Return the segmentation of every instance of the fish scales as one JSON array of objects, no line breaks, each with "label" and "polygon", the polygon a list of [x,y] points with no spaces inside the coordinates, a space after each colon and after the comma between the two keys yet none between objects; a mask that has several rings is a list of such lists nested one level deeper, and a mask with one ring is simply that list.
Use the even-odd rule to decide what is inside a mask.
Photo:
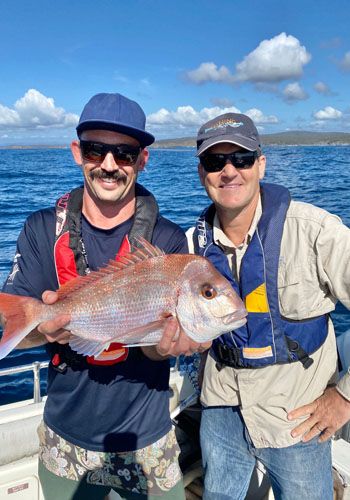
[{"label": "fish scales", "polygon": [[[128,268],[119,272],[124,275],[121,280],[114,275],[106,275],[96,282],[90,284],[63,300],[57,307],[62,313],[68,311],[72,314],[72,318],[67,328],[74,334],[93,341],[105,342],[118,335],[118,332],[125,332],[119,334],[119,342],[125,342],[130,340],[128,335],[122,336],[130,330],[150,323],[162,317],[162,313],[174,313],[176,296],[175,284],[177,276],[182,269],[183,263],[180,268],[170,260],[170,265],[167,265],[167,256],[160,256],[140,263],[136,269]],[[93,293],[92,301],[86,302],[86,296]],[[184,256],[178,261],[187,260],[188,256]],[[141,339],[132,339],[133,342]]]},{"label": "fish scales", "polygon": [[0,294],[0,314],[6,326],[0,345],[0,359],[13,349],[25,336],[40,323],[53,318],[60,314],[68,314],[72,317],[66,328],[72,332],[71,343],[73,348],[83,354],[100,352],[112,342],[135,344],[155,343],[159,341],[164,330],[165,318],[171,315],[176,317],[185,333],[198,343],[210,340],[245,323],[246,312],[242,302],[229,283],[214,267],[208,260],[200,256],[175,254],[165,255],[143,239],[141,248],[123,257],[121,263],[110,262],[106,268],[75,279],[60,288],[58,292],[59,299],[54,305],[46,305],[35,299]]}]

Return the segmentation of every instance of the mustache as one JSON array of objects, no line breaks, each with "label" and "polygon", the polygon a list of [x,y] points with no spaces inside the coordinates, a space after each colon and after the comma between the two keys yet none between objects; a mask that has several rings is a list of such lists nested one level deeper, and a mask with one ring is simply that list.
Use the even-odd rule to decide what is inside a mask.
[{"label": "mustache", "polygon": [[102,169],[97,169],[90,172],[89,175],[92,180],[97,179],[103,179],[116,180],[114,181],[120,180],[118,179],[124,180],[127,178],[124,174],[118,171],[111,171],[113,172],[106,171]]}]

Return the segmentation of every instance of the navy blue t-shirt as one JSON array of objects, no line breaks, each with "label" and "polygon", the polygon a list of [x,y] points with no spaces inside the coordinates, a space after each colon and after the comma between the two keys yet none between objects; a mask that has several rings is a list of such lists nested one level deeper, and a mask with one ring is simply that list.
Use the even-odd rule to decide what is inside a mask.
[{"label": "navy blue t-shirt", "polygon": [[[169,410],[169,361],[153,361],[146,357],[139,348],[130,348],[128,357],[125,361],[109,366],[101,366],[91,365],[87,368],[73,369],[69,367],[65,373],[58,373],[50,364],[48,374],[48,398],[45,406],[44,417],[45,423],[58,434],[70,442],[89,450],[113,452],[135,450],[149,445],[158,440],[171,429]],[[53,255],[55,236],[55,208],[50,208],[33,213],[27,220],[18,239],[15,260],[12,270],[4,286],[3,292],[40,298],[43,290],[56,290],[58,286]],[[124,237],[131,230],[132,218],[116,227],[108,230],[102,230],[94,227],[82,216],[82,235],[85,246],[90,269],[94,270],[105,265],[110,259],[114,259]],[[177,225],[160,216],[153,231],[152,243],[168,253],[188,253],[185,234]]]}]

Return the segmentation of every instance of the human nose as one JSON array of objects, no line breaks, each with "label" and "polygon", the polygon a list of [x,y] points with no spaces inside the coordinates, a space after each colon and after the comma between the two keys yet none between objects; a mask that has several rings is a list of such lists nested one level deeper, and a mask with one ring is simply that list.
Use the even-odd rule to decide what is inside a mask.
[{"label": "human nose", "polygon": [[228,176],[234,176],[238,174],[238,173],[237,169],[232,162],[228,159],[226,162],[224,167],[222,171],[222,174]]},{"label": "human nose", "polygon": [[119,165],[116,162],[112,153],[112,152],[109,151],[106,155],[102,163],[101,164],[101,168],[102,168],[107,171],[115,171],[113,170],[119,169]]}]

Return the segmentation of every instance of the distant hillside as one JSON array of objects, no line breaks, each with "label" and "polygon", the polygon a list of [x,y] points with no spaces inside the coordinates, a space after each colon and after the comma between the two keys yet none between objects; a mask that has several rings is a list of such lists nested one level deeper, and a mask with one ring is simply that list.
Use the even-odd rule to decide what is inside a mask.
[{"label": "distant hillside", "polygon": [[331,145],[350,144],[350,133],[334,132],[319,132],[297,131],[289,131],[280,133],[261,135],[262,143],[268,145]]},{"label": "distant hillside", "polygon": [[162,140],[158,140],[150,147],[153,148],[166,148],[187,147],[195,147],[196,145],[196,139],[193,137],[189,137],[185,138],[167,139]]},{"label": "distant hillside", "polygon": [[[261,134],[262,145],[346,145],[350,145],[350,133],[334,132],[319,132],[297,131],[290,131],[286,132],[283,132],[271,134]],[[150,148],[163,148],[196,147],[196,137],[185,137],[183,138],[179,138],[160,140],[156,141]],[[14,145],[0,146],[0,150],[3,149],[68,149],[70,144],[62,145],[36,144],[38,145]]]},{"label": "distant hillside", "polygon": [[[350,133],[334,132],[319,132],[297,131],[290,131],[271,134],[261,134],[262,145],[335,145],[350,144]],[[152,145],[153,148],[165,148],[188,147],[196,147],[196,139],[193,137],[159,140]]]}]

